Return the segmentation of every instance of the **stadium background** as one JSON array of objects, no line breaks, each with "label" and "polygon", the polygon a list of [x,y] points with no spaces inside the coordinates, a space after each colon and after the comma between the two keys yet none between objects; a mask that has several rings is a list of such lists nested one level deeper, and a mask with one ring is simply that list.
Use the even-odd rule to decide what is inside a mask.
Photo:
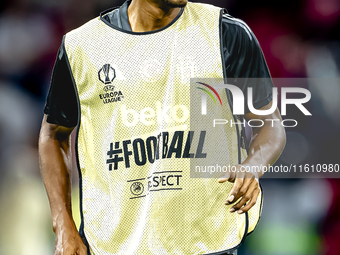
[{"label": "stadium background", "polygon": [[[42,113],[54,61],[63,34],[94,17],[107,8],[120,5],[123,1],[107,0],[3,0],[0,4],[0,255],[41,255],[52,254],[54,240],[47,197],[39,173],[37,147],[38,136]],[[339,78],[340,54],[340,0],[280,0],[272,1],[230,0],[226,1],[214,0],[204,0],[204,2],[227,8],[231,15],[245,20],[254,32],[260,42],[273,77]],[[340,179],[305,179],[266,179],[262,181],[265,192],[264,209],[260,224],[255,233],[249,237],[240,251],[239,255],[340,255]],[[279,162],[284,164],[321,163],[339,163],[340,121],[340,84],[326,83],[306,87],[312,91],[312,99],[309,106],[313,114],[313,118],[302,117],[297,111],[290,112],[288,117],[299,120],[299,127],[287,130],[287,146]],[[73,171],[73,204],[76,221],[79,225],[78,202],[77,172]]]}]

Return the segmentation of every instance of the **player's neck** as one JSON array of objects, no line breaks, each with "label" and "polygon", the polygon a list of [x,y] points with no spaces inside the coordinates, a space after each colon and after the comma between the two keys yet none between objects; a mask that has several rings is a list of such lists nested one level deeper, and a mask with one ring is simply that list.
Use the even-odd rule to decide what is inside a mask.
[{"label": "player's neck", "polygon": [[132,32],[146,32],[156,30],[161,28],[169,24],[180,12],[180,8],[172,8],[164,4],[160,4],[160,1],[154,0],[135,0],[131,2],[128,8],[128,17]]}]

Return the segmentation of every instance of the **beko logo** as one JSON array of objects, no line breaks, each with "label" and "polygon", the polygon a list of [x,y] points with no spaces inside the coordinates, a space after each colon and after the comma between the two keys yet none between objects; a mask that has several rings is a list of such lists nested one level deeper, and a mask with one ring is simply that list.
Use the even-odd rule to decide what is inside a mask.
[{"label": "beko logo", "polygon": [[183,123],[188,120],[190,115],[188,107],[184,105],[167,106],[163,105],[160,101],[157,101],[154,108],[150,107],[143,108],[140,112],[132,109],[128,109],[126,105],[122,105],[120,108],[122,123],[127,127],[133,127],[140,123],[147,126],[155,125],[156,123],[160,124],[165,123],[169,124],[172,123]]}]

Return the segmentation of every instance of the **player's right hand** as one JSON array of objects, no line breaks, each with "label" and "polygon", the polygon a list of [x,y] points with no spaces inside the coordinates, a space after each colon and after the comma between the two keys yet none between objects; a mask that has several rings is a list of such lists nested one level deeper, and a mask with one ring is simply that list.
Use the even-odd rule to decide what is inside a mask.
[{"label": "player's right hand", "polygon": [[87,249],[77,230],[75,226],[72,226],[68,227],[64,225],[64,226],[56,230],[55,233],[56,239],[55,237],[54,255],[87,255]]}]

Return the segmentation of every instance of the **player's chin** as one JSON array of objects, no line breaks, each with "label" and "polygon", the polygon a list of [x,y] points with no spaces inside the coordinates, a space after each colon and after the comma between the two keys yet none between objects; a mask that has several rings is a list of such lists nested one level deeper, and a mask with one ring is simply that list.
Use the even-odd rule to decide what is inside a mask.
[{"label": "player's chin", "polygon": [[186,6],[186,5],[188,1],[186,0],[165,0],[166,3],[169,7],[174,8],[182,7]]}]

